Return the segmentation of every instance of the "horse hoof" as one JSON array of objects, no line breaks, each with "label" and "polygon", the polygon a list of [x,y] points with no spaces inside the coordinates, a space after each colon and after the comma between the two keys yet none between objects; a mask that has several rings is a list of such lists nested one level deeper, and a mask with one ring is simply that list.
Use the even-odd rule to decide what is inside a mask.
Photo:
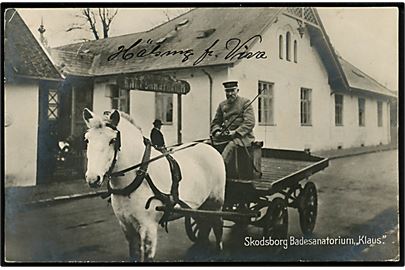
[{"label": "horse hoof", "polygon": [[223,244],[221,241],[218,245],[217,243],[216,251],[219,253],[221,253],[223,250]]}]

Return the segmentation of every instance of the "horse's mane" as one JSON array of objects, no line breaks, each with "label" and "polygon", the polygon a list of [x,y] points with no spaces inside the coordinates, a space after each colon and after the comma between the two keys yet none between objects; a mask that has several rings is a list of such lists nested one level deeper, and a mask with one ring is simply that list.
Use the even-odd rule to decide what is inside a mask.
[{"label": "horse's mane", "polygon": [[[102,117],[96,115],[96,116],[88,120],[91,128],[101,128],[105,126],[106,124],[110,122],[109,116],[111,112],[109,111],[105,111]],[[135,127],[142,133],[142,129],[137,125],[132,117],[128,114],[124,112],[120,111],[117,111],[120,113],[120,117],[126,120],[132,125]]]},{"label": "horse's mane", "polygon": [[124,112],[120,111],[119,112],[121,117],[125,119],[138,129],[138,130],[142,132],[142,129],[137,125],[132,117],[128,114]]}]

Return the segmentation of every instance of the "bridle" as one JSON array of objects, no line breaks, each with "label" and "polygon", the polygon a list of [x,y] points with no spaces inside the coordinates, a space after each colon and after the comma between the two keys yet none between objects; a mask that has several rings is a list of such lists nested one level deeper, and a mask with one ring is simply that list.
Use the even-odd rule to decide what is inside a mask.
[{"label": "bridle", "polygon": [[108,177],[108,179],[111,179],[112,175],[111,177],[112,171],[113,171],[117,161],[117,155],[121,148],[121,136],[120,131],[115,127],[117,126],[112,125],[109,123],[107,123],[106,126],[116,131],[116,135],[114,143],[114,157],[109,169],[104,176]]},{"label": "bridle", "polygon": [[[173,153],[175,151],[168,151],[151,159],[151,152],[152,144],[147,138],[143,137],[145,148],[141,163],[119,171],[113,172],[117,161],[117,157],[121,147],[121,135],[116,126],[107,123],[106,126],[117,132],[114,144],[114,158],[108,171],[104,176],[108,178],[107,189],[108,189],[107,193],[101,195],[102,198],[107,198],[112,194],[124,196],[128,196],[140,186],[144,180],[146,180],[154,195],[148,199],[145,205],[145,209],[149,208],[152,201],[156,199],[160,201],[167,206],[167,210],[165,210],[163,215],[159,221],[159,224],[167,230],[167,224],[170,214],[170,209],[172,206],[169,197],[170,194],[166,194],[160,191],[153,182],[147,171],[149,163]],[[127,186],[121,189],[115,189],[111,187],[111,178],[119,176],[124,176],[126,172],[131,171],[136,169],[136,175],[132,182]],[[180,200],[178,202],[181,207],[190,208],[186,203]],[[197,143],[192,144],[177,150],[185,149],[196,145]]]}]

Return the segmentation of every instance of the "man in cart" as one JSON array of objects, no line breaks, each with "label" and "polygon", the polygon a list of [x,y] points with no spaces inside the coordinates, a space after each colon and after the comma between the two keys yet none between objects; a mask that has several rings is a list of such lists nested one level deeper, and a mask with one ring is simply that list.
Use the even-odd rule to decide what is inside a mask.
[{"label": "man in cart", "polygon": [[239,96],[238,81],[228,81],[223,83],[225,90],[226,100],[220,103],[216,111],[216,114],[211,124],[211,134],[215,144],[226,144],[222,154],[226,167],[229,168],[230,162],[232,162],[237,147],[248,147],[255,139],[253,133],[253,129],[255,125],[255,121],[254,112],[250,100]]}]

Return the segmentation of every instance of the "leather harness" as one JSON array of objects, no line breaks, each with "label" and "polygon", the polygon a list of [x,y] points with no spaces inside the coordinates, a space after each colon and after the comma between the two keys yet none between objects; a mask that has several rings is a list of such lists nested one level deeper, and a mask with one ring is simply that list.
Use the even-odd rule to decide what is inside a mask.
[{"label": "leather harness", "polygon": [[[107,186],[107,192],[100,196],[104,199],[110,196],[111,194],[130,197],[130,194],[137,190],[144,180],[146,180],[154,195],[148,199],[145,205],[145,209],[149,209],[151,202],[156,199],[162,202],[166,207],[163,216],[158,223],[168,231],[167,224],[170,217],[171,211],[174,205],[171,204],[170,198],[170,194],[167,194],[160,191],[153,182],[147,171],[149,163],[158,159],[165,157],[169,157],[170,153],[175,151],[169,151],[158,156],[150,160],[152,144],[149,139],[143,137],[145,148],[141,163],[123,170],[115,172],[113,172],[117,159],[118,150],[120,152],[121,142],[120,131],[114,126],[108,123],[107,122],[106,126],[118,132],[114,145],[114,159],[106,175],[108,179]],[[136,169],[139,168],[136,172],[136,177],[129,185],[121,189],[116,189],[112,187],[110,182],[113,177],[124,176],[126,172]],[[191,208],[184,202],[180,200],[177,203],[184,208]],[[184,149],[195,145],[197,144],[193,144],[183,148]],[[168,159],[168,163],[173,162]],[[175,162],[173,158],[171,159]]]}]

